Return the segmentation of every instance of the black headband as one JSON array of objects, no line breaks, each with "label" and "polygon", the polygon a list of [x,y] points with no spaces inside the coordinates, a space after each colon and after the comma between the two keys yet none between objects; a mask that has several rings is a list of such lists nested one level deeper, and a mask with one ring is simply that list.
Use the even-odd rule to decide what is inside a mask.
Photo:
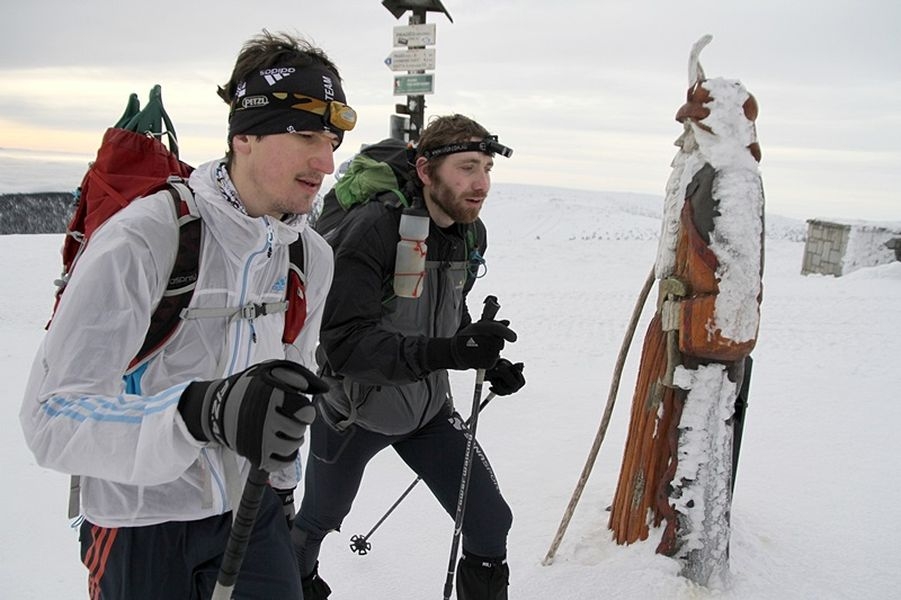
[{"label": "black headband", "polygon": [[458,142],[423,151],[421,155],[427,159],[436,158],[454,153],[474,151],[478,151],[493,157],[496,153],[506,157],[511,157],[513,152],[511,148],[499,143],[496,135],[486,137],[480,141]]},{"label": "black headband", "polygon": [[330,70],[320,65],[311,65],[306,67],[278,66],[261,70],[252,74],[238,84],[229,119],[229,139],[238,134],[265,135],[306,131],[328,131],[338,136],[338,146],[343,140],[343,134],[354,127],[356,120],[356,112],[345,104],[345,96],[338,77]]}]

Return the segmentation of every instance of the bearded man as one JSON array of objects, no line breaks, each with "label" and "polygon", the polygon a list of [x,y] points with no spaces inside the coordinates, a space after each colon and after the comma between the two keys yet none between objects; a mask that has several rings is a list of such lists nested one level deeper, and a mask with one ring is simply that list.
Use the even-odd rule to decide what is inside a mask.
[{"label": "bearded man", "polygon": [[[512,394],[523,386],[522,365],[499,357],[504,345],[517,339],[507,322],[485,317],[473,323],[465,302],[484,260],[486,233],[479,215],[488,194],[495,154],[510,156],[511,151],[474,120],[459,114],[434,118],[423,131],[415,153],[414,175],[404,194],[428,221],[424,281],[416,298],[396,295],[392,286],[403,206],[395,201],[371,201],[351,211],[333,233],[325,236],[335,250],[335,278],[325,306],[318,358],[322,377],[330,383],[330,391],[316,398],[318,417],[312,426],[303,500],[292,533],[306,600],[326,599],[331,591],[318,574],[319,549],[326,533],[339,529],[357,494],[367,462],[389,445],[422,478],[446,511],[454,517],[460,489],[468,430],[453,406],[448,370],[483,369],[496,395]],[[483,451],[477,445],[470,469],[468,495],[462,529],[463,553],[456,572],[458,598],[470,600],[506,600],[509,572],[506,562],[506,543],[513,516]]]}]

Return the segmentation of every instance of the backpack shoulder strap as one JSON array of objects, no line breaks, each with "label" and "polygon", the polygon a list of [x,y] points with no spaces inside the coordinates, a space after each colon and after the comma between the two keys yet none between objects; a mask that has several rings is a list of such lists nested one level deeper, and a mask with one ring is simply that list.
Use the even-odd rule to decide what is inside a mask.
[{"label": "backpack shoulder strap", "polygon": [[286,298],[288,305],[285,316],[285,325],[282,340],[284,344],[293,344],[305,324],[307,313],[307,306],[305,290],[306,282],[304,271],[304,237],[301,233],[296,241],[289,246],[289,267],[286,291]]},{"label": "backpack shoulder strap", "polygon": [[[183,319],[196,287],[199,271],[202,221],[197,214],[193,192],[180,178],[169,179],[168,190],[178,219],[179,231],[179,244],[173,269],[166,289],[153,315],[142,347],[130,364],[129,370],[133,369],[162,347],[172,336]],[[287,306],[282,340],[289,345],[295,341],[305,323],[307,314],[304,267],[304,242],[301,234],[296,241],[289,246],[289,266],[286,285]]]},{"label": "backpack shoulder strap", "polygon": [[201,220],[195,211],[193,192],[181,181],[170,180],[168,190],[178,219],[179,231],[179,243],[174,266],[166,289],[152,317],[143,345],[128,367],[132,369],[164,345],[174,333],[180,322],[182,310],[188,306],[196,286],[199,270],[201,235]]},{"label": "backpack shoulder strap", "polygon": [[391,189],[374,194],[372,198],[391,208],[405,208],[410,206],[410,201],[404,194],[403,190]]},{"label": "backpack shoulder strap", "polygon": [[481,219],[476,219],[476,221],[466,227],[465,234],[465,245],[468,264],[466,281],[464,287],[464,293],[468,293],[474,285],[475,280],[483,275],[486,262],[483,256],[487,245],[487,233],[486,228]]}]

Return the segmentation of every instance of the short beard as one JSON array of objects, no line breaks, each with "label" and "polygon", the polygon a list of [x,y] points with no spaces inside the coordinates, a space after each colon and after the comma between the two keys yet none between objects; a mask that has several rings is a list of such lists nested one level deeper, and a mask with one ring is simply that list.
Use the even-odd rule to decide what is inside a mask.
[{"label": "short beard", "polygon": [[455,223],[468,224],[475,222],[479,215],[482,205],[475,206],[471,206],[467,203],[455,202],[456,198],[454,193],[441,179],[436,173],[432,177],[433,182],[430,188],[430,196],[433,202],[452,219]]}]

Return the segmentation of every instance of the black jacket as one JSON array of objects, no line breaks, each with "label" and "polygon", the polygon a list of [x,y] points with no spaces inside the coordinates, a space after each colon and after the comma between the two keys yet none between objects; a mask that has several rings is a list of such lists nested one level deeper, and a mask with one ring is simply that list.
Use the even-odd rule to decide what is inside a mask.
[{"label": "black jacket", "polygon": [[334,236],[327,236],[335,251],[335,276],[326,304],[320,336],[320,359],[324,375],[331,380],[332,390],[324,397],[342,427],[350,423],[384,434],[402,434],[412,431],[432,419],[451,398],[447,370],[429,368],[426,350],[429,339],[453,336],[460,327],[470,322],[465,298],[473,283],[475,264],[487,247],[485,229],[480,220],[470,225],[455,224],[443,229],[431,222],[427,245],[426,278],[420,298],[401,298],[394,295],[392,287],[401,208],[379,201],[371,201],[350,211]]}]

